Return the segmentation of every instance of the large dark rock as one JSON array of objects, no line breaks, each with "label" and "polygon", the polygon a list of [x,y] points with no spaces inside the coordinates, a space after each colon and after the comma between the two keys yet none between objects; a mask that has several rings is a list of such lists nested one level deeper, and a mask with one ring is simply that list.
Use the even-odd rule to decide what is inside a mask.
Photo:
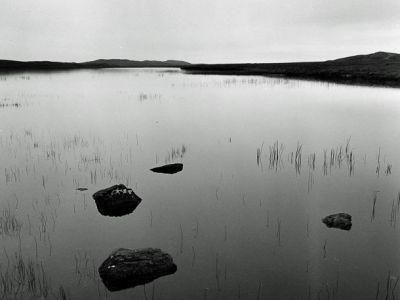
[{"label": "large dark rock", "polygon": [[173,164],[169,164],[159,167],[152,168],[151,171],[158,173],[170,174],[174,174],[183,170],[183,164],[179,163],[175,163]]},{"label": "large dark rock", "polygon": [[99,268],[99,274],[107,289],[111,291],[116,291],[137,286],[146,284],[160,277],[172,274],[176,272],[177,268],[173,261],[172,257],[168,254],[163,252],[159,249],[150,248],[134,250],[121,248],[111,253],[109,257],[103,262]]},{"label": "large dark rock", "polygon": [[96,203],[99,213],[106,216],[121,216],[132,213],[140,203],[142,199],[135,194],[132,189],[128,188],[124,184],[119,184],[99,191],[94,194],[93,197]]},{"label": "large dark rock", "polygon": [[322,221],[327,227],[331,228],[331,227],[340,229],[345,230],[350,230],[352,226],[352,216],[346,213],[336,213],[338,214],[333,214],[326,217],[322,219]]}]

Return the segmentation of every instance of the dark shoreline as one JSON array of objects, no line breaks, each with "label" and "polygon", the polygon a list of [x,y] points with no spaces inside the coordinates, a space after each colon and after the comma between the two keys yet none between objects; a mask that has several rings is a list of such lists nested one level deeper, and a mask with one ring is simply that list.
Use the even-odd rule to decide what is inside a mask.
[{"label": "dark shoreline", "polygon": [[137,61],[113,59],[107,60],[102,59],[94,61],[78,63],[74,62],[63,62],[41,61],[27,61],[29,62],[6,60],[0,60],[0,72],[10,72],[33,71],[57,71],[68,70],[91,69],[120,68],[147,68],[151,67],[158,68],[170,68],[174,67],[178,68],[190,64],[182,61]]},{"label": "dark shoreline", "polygon": [[181,69],[190,74],[239,75],[268,76],[291,79],[310,80],[315,80],[335,83],[356,85],[373,86],[400,88],[400,63],[351,63],[331,61],[327,62],[284,63],[254,64],[224,64],[202,65],[193,65],[181,67]]}]

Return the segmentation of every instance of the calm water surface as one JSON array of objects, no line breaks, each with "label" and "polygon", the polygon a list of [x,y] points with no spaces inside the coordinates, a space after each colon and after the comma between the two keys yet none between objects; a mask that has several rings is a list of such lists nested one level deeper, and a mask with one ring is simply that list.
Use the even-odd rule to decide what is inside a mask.
[{"label": "calm water surface", "polygon": [[[258,77],[187,75],[178,70],[136,69],[109,69],[106,70],[0,75],[0,217],[0,234],[2,246],[0,253],[0,293],[7,299],[296,299],[391,299],[400,298],[400,288],[397,282],[400,275],[400,195],[400,89],[360,87]],[[110,293],[99,279],[98,268],[111,252],[119,247],[132,248],[158,247],[172,256],[178,268],[177,272],[146,285]],[[92,197],[93,192],[121,182],[132,188],[144,200],[133,213],[122,217],[107,217],[100,214]],[[320,221],[324,216],[345,211],[353,216],[353,226],[350,231],[328,228]],[[184,170],[173,175],[153,174],[149,169],[171,162],[183,162]],[[88,191],[76,191],[82,186]]]}]

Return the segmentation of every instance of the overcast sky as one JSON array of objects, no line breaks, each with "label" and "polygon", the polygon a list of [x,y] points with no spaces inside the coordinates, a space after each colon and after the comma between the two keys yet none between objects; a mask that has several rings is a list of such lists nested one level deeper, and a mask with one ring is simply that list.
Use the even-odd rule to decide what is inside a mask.
[{"label": "overcast sky", "polygon": [[400,0],[180,0],[1,0],[0,11],[0,59],[33,60],[83,61],[101,58],[156,59],[179,59],[194,62],[263,62],[316,60],[336,58],[355,54],[385,51],[400,53]]}]

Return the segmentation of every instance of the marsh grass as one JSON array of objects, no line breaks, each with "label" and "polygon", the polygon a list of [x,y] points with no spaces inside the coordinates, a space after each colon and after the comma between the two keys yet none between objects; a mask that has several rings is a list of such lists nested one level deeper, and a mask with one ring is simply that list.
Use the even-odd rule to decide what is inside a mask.
[{"label": "marsh grass", "polygon": [[374,191],[373,194],[373,203],[371,215],[371,223],[374,220],[375,216],[375,210],[376,206],[377,198],[379,191]]},{"label": "marsh grass", "polygon": [[297,174],[299,175],[301,171],[302,159],[302,145],[298,143],[297,146],[295,154],[294,162],[296,173]]},{"label": "marsh grass", "polygon": [[308,165],[309,169],[314,171],[316,166],[316,153],[311,153],[310,155],[309,153],[308,160]]},{"label": "marsh grass", "polygon": [[13,166],[8,167],[10,168],[6,168],[4,169],[5,179],[6,184],[13,183],[21,182],[21,172],[20,168]]},{"label": "marsh grass", "polygon": [[257,148],[257,153],[256,157],[257,159],[257,164],[258,166],[262,164],[262,160],[261,157],[263,149],[264,144],[263,142],[260,148]]},{"label": "marsh grass", "polygon": [[396,227],[397,224],[397,220],[399,215],[400,209],[400,196],[399,194],[397,199],[393,199],[391,208],[390,219],[390,224],[392,227]]},{"label": "marsh grass", "polygon": [[[393,276],[391,273],[391,271],[388,271],[388,274],[386,278],[386,282],[385,286],[386,286],[385,296],[385,300],[391,299],[390,298],[391,295],[393,300],[394,298],[395,300],[395,291],[399,280],[399,276]],[[379,281],[378,284],[376,298],[377,298],[379,294]]]},{"label": "marsh grass", "polygon": [[75,261],[74,267],[75,265],[74,271],[79,284],[81,283],[82,279],[86,278],[92,280],[94,283],[97,279],[97,274],[96,270],[97,270],[96,264],[93,258],[91,258],[90,252],[85,250],[74,251],[74,263]]},{"label": "marsh grass", "polygon": [[391,174],[392,170],[392,165],[391,164],[387,164],[386,168],[385,169],[385,175],[387,176]]},{"label": "marsh grass", "polygon": [[184,236],[183,231],[182,224],[178,225],[180,226],[180,254],[183,254],[183,250]]},{"label": "marsh grass", "polygon": [[[345,162],[346,164],[349,177],[354,175],[356,167],[356,158],[355,154],[350,145],[351,137],[346,140],[345,146],[341,145],[323,150],[322,174],[325,176],[331,175],[333,169],[340,169]],[[284,153],[285,146],[276,141],[269,148],[269,169],[277,171],[283,167],[282,157]],[[296,175],[300,175],[302,166],[303,148],[302,144],[298,142],[295,150],[287,154],[287,159],[294,167]],[[314,176],[313,172],[315,171],[317,164],[317,156],[316,152],[312,152],[307,155],[308,175],[308,191],[310,191],[312,186],[314,183]],[[263,144],[257,150],[257,165],[263,169]],[[390,175],[392,170],[392,164],[387,164],[385,171],[385,175]],[[366,156],[364,156],[364,165],[366,165]]]},{"label": "marsh grass", "polygon": [[323,254],[323,258],[325,259],[327,255],[327,240],[325,240],[322,248]]},{"label": "marsh grass", "polygon": [[219,261],[219,255],[220,254],[216,253],[215,266],[215,272],[216,282],[217,290],[220,291],[220,278]]},{"label": "marsh grass", "polygon": [[323,169],[323,175],[326,176],[327,176],[328,172],[327,154],[327,150],[324,150],[324,154]]},{"label": "marsh grass", "polygon": [[18,219],[16,215],[11,209],[12,208],[8,207],[4,209],[3,210],[2,214],[0,217],[0,235],[11,236],[16,236],[20,235],[23,224],[23,222]]},{"label": "marsh grass", "polygon": [[281,222],[280,218],[277,218],[277,223],[276,236],[278,243],[279,248],[281,245]]},{"label": "marsh grass", "polygon": [[177,161],[182,161],[182,160],[185,155],[187,151],[187,146],[183,144],[179,147],[174,147],[169,151],[165,157],[164,162],[166,164]]},{"label": "marsh grass", "polygon": [[43,265],[43,262],[35,261],[31,258],[25,259],[22,257],[21,253],[15,252],[11,259],[7,255],[8,265],[6,269],[0,268],[0,291],[3,298],[10,299],[48,299],[51,293],[51,286]]},{"label": "marsh grass", "polygon": [[275,141],[274,144],[269,147],[269,167],[270,169],[274,169],[276,172],[278,169],[278,167],[282,167],[283,166],[283,162],[282,157],[284,150],[284,145],[281,143],[280,145],[278,141]]},{"label": "marsh grass", "polygon": [[61,300],[67,300],[71,299],[69,291],[65,289],[63,285],[60,285],[59,288],[59,297],[57,297]]}]

